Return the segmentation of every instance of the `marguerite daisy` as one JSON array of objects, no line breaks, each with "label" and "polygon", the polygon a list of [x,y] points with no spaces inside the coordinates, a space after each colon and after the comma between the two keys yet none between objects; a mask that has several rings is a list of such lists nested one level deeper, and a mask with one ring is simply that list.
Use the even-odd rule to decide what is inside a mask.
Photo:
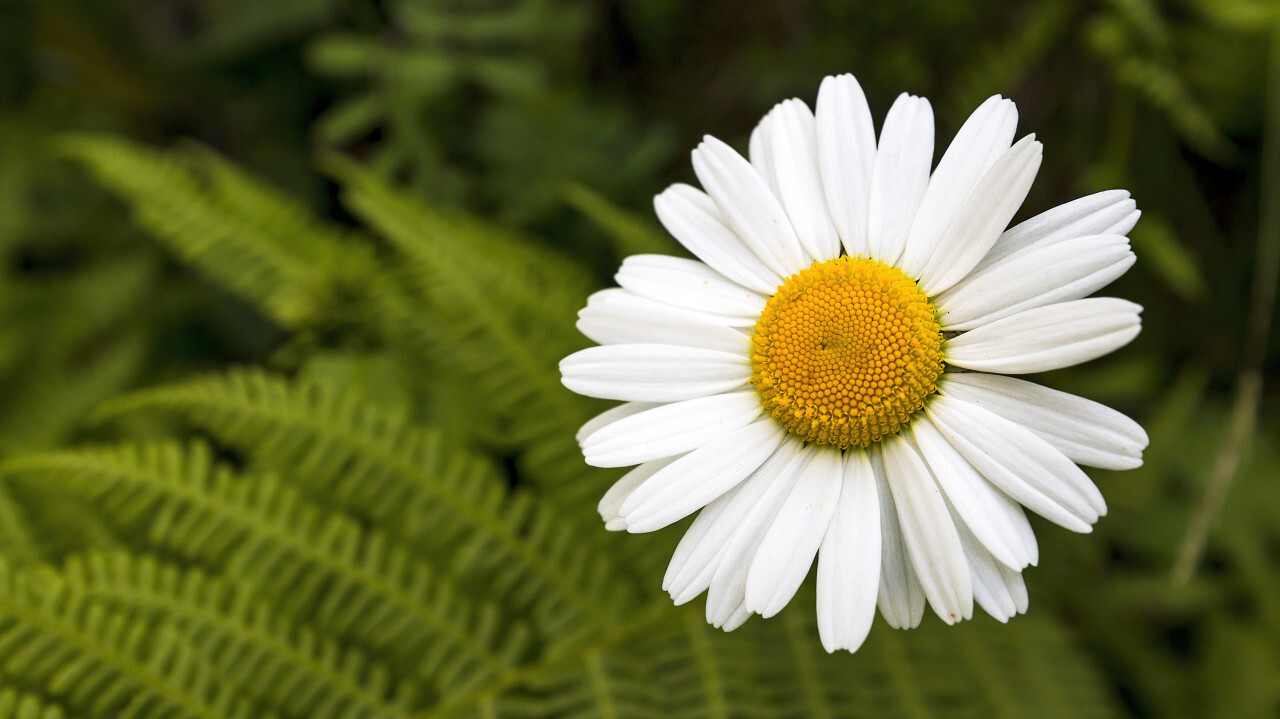
[{"label": "marguerite daisy", "polygon": [[1137,467],[1148,438],[1136,422],[1100,404],[1008,376],[1076,365],[1115,350],[1140,333],[1139,306],[1117,298],[1085,298],[1123,274],[1135,262],[1126,237],[1140,215],[1126,191],[1107,191],[1076,200],[1006,230],[1041,165],[1041,146],[1031,135],[1013,143],[1017,114],[1013,102],[993,96],[971,115],[932,172],[934,122],[928,100],[903,94],[890,108],[877,143],[864,93],[852,75],[824,79],[814,113],[799,99],[779,103],[750,135],[749,161],[711,136],[693,151],[693,168],[705,191],[677,184],[655,198],[656,214],[673,236],[701,261],[650,255],[628,257],[616,277],[620,286],[592,295],[577,327],[600,345],[572,354],[560,363],[565,386],[584,395],[626,402],[586,424],[579,436],[587,463],[604,468],[637,465],[608,491],[598,506],[609,529],[649,533],[701,510],[676,549],[663,584],[677,604],[707,592],[707,621],[731,631],[754,613],[769,617],[787,605],[817,558],[817,617],[826,650],[858,648],[868,632],[877,606],[891,627],[917,626],[926,601],[946,624],[970,617],[974,601],[1001,622],[1027,609],[1022,569],[1037,562],[1038,546],[1022,507],[1071,530],[1087,533],[1106,509],[1102,495],[1077,464],[1116,469]]}]

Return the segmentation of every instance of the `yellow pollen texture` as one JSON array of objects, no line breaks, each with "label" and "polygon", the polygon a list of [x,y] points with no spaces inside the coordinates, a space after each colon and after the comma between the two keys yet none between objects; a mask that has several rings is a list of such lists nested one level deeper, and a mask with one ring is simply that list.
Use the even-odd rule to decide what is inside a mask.
[{"label": "yellow pollen texture", "polygon": [[789,277],[767,304],[755,328],[752,351],[753,383],[767,409],[787,430],[811,443],[865,447],[901,430],[936,387],[936,381],[943,371],[942,334],[934,309],[916,283],[899,270],[877,261],[844,256],[812,266]]}]

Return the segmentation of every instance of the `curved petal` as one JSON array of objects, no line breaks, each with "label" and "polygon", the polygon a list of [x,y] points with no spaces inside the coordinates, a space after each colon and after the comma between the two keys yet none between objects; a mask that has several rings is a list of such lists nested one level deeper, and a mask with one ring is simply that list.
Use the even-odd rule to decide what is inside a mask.
[{"label": "curved petal", "polygon": [[929,469],[910,442],[902,438],[893,438],[883,443],[885,470],[902,529],[904,543],[928,603],[945,623],[952,624],[972,616],[972,586],[968,568],[958,534],[943,497]]},{"label": "curved petal", "polygon": [[872,170],[868,215],[868,247],[871,258],[894,264],[901,255],[909,231],[927,187],[934,150],[934,131],[932,110],[928,100],[903,93],[897,99],[886,116]]},{"label": "curved petal", "polygon": [[1127,239],[1120,235],[1097,235],[1067,240],[1018,253],[972,274],[934,299],[941,325],[949,331],[968,330],[1034,307],[1083,298],[1102,288],[1124,274],[1136,261]]},{"label": "curved petal", "polygon": [[848,450],[845,454],[842,488],[835,515],[823,538],[819,553],[817,576],[817,617],[820,639],[829,653],[841,649],[855,652],[865,640],[874,619],[880,582],[881,556],[880,506],[877,494],[875,477],[866,451]]},{"label": "curved petal", "polygon": [[707,506],[687,531],[674,553],[664,578],[663,589],[669,592],[677,605],[687,602],[707,589],[726,552],[733,534],[752,513],[755,507],[769,495],[771,489],[779,480],[779,476],[795,458],[800,448],[799,441],[790,440],[784,442],[748,479]]},{"label": "curved petal", "polygon": [[811,457],[762,540],[749,570],[746,586],[746,608],[767,618],[774,615],[789,602],[808,573],[837,507],[843,480],[843,456],[837,449],[810,447],[805,450]]},{"label": "curved petal", "polygon": [[699,348],[657,344],[630,344],[591,347],[572,354],[561,361],[559,366],[564,386],[581,395],[605,399],[650,402],[670,402],[723,393],[745,386],[751,379],[751,361],[746,355]]},{"label": "curved petal", "polygon": [[659,406],[657,403],[629,402],[617,406],[603,412],[584,423],[577,433],[575,439],[580,444],[588,436],[598,430],[618,420]]},{"label": "curved petal", "polygon": [[1142,452],[1148,444],[1148,436],[1140,425],[1125,415],[1097,402],[1019,379],[983,373],[946,373],[938,388],[942,393],[981,407],[1029,429],[1076,463],[1113,470],[1132,469],[1142,465]]},{"label": "curved petal", "polygon": [[868,255],[867,229],[871,181],[876,151],[876,141],[872,116],[862,89],[852,74],[827,77],[822,81],[817,98],[816,127],[818,160],[824,193],[833,223],[849,256]]},{"label": "curved petal", "polygon": [[675,307],[638,296],[625,289],[613,288],[594,293],[588,300],[588,305],[580,311],[577,327],[584,335],[601,345],[628,344],[666,344],[717,350],[745,355],[749,352],[750,340],[747,334],[731,326],[732,319]]},{"label": "curved petal", "polygon": [[920,276],[921,287],[930,296],[940,293],[963,279],[986,255],[1025,199],[1042,161],[1042,146],[1031,134],[1016,143],[987,170],[960,207],[925,264]]},{"label": "curved petal", "polygon": [[1020,251],[1041,247],[1071,238],[1104,234],[1127,235],[1141,215],[1127,190],[1109,190],[1082,197],[1039,214],[1004,232],[980,264],[980,268],[992,264]]},{"label": "curved petal", "polygon": [[692,154],[695,173],[731,228],[764,264],[783,278],[808,267],[813,261],[803,248],[782,206],[759,173],[731,147],[714,137],[707,136]]},{"label": "curved petal", "polygon": [[1114,298],[1087,298],[1031,309],[987,324],[948,340],[944,346],[946,361],[956,366],[989,372],[1020,374],[1045,371],[1079,364],[1109,353],[1130,342],[1140,331],[1140,305]]},{"label": "curved petal", "polygon": [[881,545],[882,549],[881,572],[877,602],[880,613],[891,627],[898,629],[908,629],[916,627],[922,619],[925,599],[921,584],[904,543],[903,534],[893,494],[887,481],[883,453],[878,447],[868,452],[876,482],[880,507]]},{"label": "curved petal", "polygon": [[746,607],[746,586],[748,574],[761,542],[784,502],[791,492],[810,457],[804,452],[802,443],[796,437],[789,437],[766,465],[758,472],[758,476],[767,478],[767,487],[755,504],[741,514],[739,523],[725,547],[708,589],[706,618],[713,626],[731,628],[735,621],[740,624],[750,612]]},{"label": "curved petal", "polygon": [[975,600],[989,615],[1004,624],[1011,618],[1026,611],[1029,599],[1021,572],[1010,568],[997,560],[968,529],[962,522],[956,522],[965,556],[970,568]]},{"label": "curved petal", "polygon": [[661,255],[635,255],[625,258],[615,278],[619,285],[639,296],[683,309],[721,316],[736,327],[751,327],[756,323],[766,303],[765,297],[730,280],[700,261]]},{"label": "curved petal", "polygon": [[625,474],[608,489],[598,503],[597,510],[606,524],[606,529],[613,531],[621,531],[626,526],[619,513],[622,503],[642,484],[660,470],[675,461],[678,457],[670,457],[640,464]]},{"label": "curved petal", "polygon": [[815,119],[812,112],[805,103],[797,99],[781,102],[774,110],[767,140],[772,146],[772,168],[776,175],[772,184],[802,245],[812,258],[823,261],[839,256],[841,245],[828,208],[819,171]]},{"label": "curved petal", "polygon": [[750,424],[758,418],[762,411],[758,394],[753,390],[712,396],[663,405],[615,421],[584,438],[582,445],[586,463],[598,467],[620,467],[638,464],[691,451],[727,433]]},{"label": "curved petal", "polygon": [[748,149],[748,158],[751,165],[765,182],[776,197],[779,189],[776,183],[777,175],[774,162],[772,137],[772,129],[775,119],[776,107],[760,119],[750,135]]},{"label": "curved petal", "polygon": [[957,133],[932,175],[911,228],[899,267],[913,278],[922,276],[928,260],[967,199],[989,168],[1010,148],[1017,124],[1018,114],[1014,103],[997,95],[988,99],[975,110]]},{"label": "curved petal", "polygon": [[785,431],[770,418],[724,434],[690,452],[655,474],[629,495],[618,510],[630,533],[643,533],[660,529],[684,518],[736,486],[763,463],[785,439]]},{"label": "curved petal", "polygon": [[944,395],[936,395],[926,408],[926,413],[944,437],[988,480],[1011,498],[1047,519],[1073,531],[1087,533],[1106,508],[1101,495],[1091,481],[1075,464],[1030,431],[984,409]]},{"label": "curved petal", "polygon": [[671,235],[696,257],[721,274],[749,289],[771,296],[783,281],[783,276],[765,265],[746,245],[728,225],[716,204],[704,193],[689,185],[675,184],[654,198],[654,207],[658,218]]},{"label": "curved petal", "polygon": [[[963,521],[987,550],[1001,562],[1018,571],[1035,561],[1038,555],[1038,548],[1029,529],[1025,516],[1014,502],[988,482],[945,439],[926,415],[912,419],[911,428],[912,436],[938,484],[943,491],[955,516]],[[1026,543],[1027,535],[1031,535],[1031,544]]]},{"label": "curved petal", "polygon": [[708,574],[707,568],[713,566],[714,559],[719,555],[723,545],[704,541],[709,533],[726,517],[726,512],[734,498],[743,490],[747,482],[742,482],[706,505],[698,514],[678,544],[664,577],[662,588],[669,593],[676,607],[685,604],[706,589],[706,585],[694,586],[692,581],[699,573]]}]

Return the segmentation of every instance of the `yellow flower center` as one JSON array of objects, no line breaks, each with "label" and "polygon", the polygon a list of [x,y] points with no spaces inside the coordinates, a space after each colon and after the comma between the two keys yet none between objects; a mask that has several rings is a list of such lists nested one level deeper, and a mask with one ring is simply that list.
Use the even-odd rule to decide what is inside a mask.
[{"label": "yellow flower center", "polygon": [[934,308],[915,282],[900,271],[879,261],[844,256],[812,266],[789,277],[767,304],[756,324],[752,350],[753,383],[767,409],[787,430],[809,442],[834,445],[842,449],[852,446],[866,447],[903,429],[935,388],[943,369],[943,337]]}]

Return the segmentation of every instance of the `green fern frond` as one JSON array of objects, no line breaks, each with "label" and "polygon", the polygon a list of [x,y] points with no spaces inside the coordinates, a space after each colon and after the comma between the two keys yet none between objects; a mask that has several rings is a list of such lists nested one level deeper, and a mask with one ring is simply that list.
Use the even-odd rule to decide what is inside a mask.
[{"label": "green fern frond", "polygon": [[322,629],[419,667],[423,676],[434,678],[442,694],[459,691],[492,675],[501,675],[524,651],[527,635],[519,624],[504,622],[492,606],[467,600],[415,558],[416,554],[378,532],[366,531],[347,516],[313,505],[271,477],[241,477],[214,462],[206,445],[164,442],[22,456],[0,464],[0,474],[24,474],[55,482],[98,503],[105,513],[125,525],[146,525],[148,543],[221,569],[230,578],[250,584],[288,616],[309,617]]},{"label": "green fern frond", "polygon": [[367,267],[368,259],[337,230],[319,224],[293,201],[204,150],[165,154],[112,137],[86,135],[65,137],[58,145],[62,153],[83,163],[99,181],[130,205],[138,222],[183,259],[242,297],[257,303],[276,321],[291,327],[313,323],[335,304],[335,282],[349,266]]},{"label": "green fern frond", "polygon": [[[553,0],[393,0],[384,4],[386,25],[373,33],[333,32],[315,39],[307,49],[307,64],[320,75],[359,82],[363,87],[336,103],[317,120],[315,131],[321,141],[342,146],[357,141],[370,151],[370,163],[388,176],[404,177],[416,189],[436,198],[458,199],[477,186],[474,167],[461,167],[449,146],[458,129],[430,121],[441,107],[474,105],[479,101],[483,107],[513,103],[545,88],[552,73],[553,57],[580,40],[587,21],[581,7]],[[379,136],[377,143],[360,142],[375,131]]]},{"label": "green fern frond", "polygon": [[756,620],[728,635],[706,624],[698,607],[660,607],[568,651],[533,662],[475,691],[443,702],[418,716],[423,719],[495,716],[533,718],[548,716],[597,717],[663,716],[678,719],[785,716],[837,719],[912,719],[935,716],[939,706],[959,716],[1103,719],[1120,715],[1102,680],[1061,630],[1045,617],[1018,617],[1016,625],[998,626],[983,618],[954,628],[930,621],[915,631],[902,634],[879,623],[858,653],[826,655],[817,640],[810,592],[806,590],[782,615],[769,621]]},{"label": "green fern frond", "polygon": [[380,409],[351,392],[285,379],[254,370],[243,370],[180,384],[143,390],[114,400],[100,408],[101,417],[149,410],[179,414],[226,444],[246,451],[259,463],[302,487],[309,495],[330,498],[370,522],[387,528],[429,556],[448,556],[450,571],[529,614],[540,634],[559,639],[570,626],[585,628],[608,622],[611,612],[627,610],[626,584],[572,531],[576,526],[524,493],[509,498],[505,482],[491,464],[452,448],[441,434],[412,425],[404,416]]},{"label": "green fern frond", "polygon": [[996,93],[1009,94],[1021,86],[1065,35],[1075,31],[1078,26],[1072,16],[1074,4],[1066,0],[1050,0],[1026,7],[1027,17],[1018,29],[1006,39],[978,49],[951,85],[952,89],[948,95],[949,116],[957,121],[964,117],[988,97]]},{"label": "green fern frond", "polygon": [[1119,83],[1143,97],[1155,109],[1166,116],[1171,125],[1191,147],[1206,157],[1219,161],[1232,159],[1240,150],[1226,135],[1187,81],[1185,73],[1178,68],[1173,53],[1173,38],[1158,8],[1149,0],[1109,0],[1113,11],[1092,24],[1090,39],[1094,49],[1110,63]]},{"label": "green fern frond", "polygon": [[234,691],[220,683],[211,668],[200,659],[172,625],[153,627],[67,592],[62,584],[27,574],[16,574],[0,563],[0,661],[4,673],[34,686],[91,716],[127,717],[131,719],[247,719],[263,715]]},{"label": "green fern frond", "polygon": [[51,704],[40,698],[29,694],[21,694],[11,689],[0,691],[0,719],[70,719],[65,713],[61,707]]},{"label": "green fern frond", "polygon": [[411,687],[392,683],[388,669],[308,628],[295,626],[240,586],[148,557],[116,553],[71,557],[61,573],[70,590],[96,602],[146,617],[172,621],[223,679],[287,716],[354,719],[408,717],[417,702]]},{"label": "green fern frond", "polygon": [[520,464],[528,476],[564,501],[565,506],[586,506],[588,497],[597,496],[609,474],[585,468],[572,435],[600,406],[567,393],[559,381],[558,360],[587,344],[571,325],[592,283],[582,267],[545,249],[539,249],[471,219],[448,217],[424,208],[418,200],[399,193],[366,171],[334,162],[348,204],[396,247],[405,258],[427,308],[417,320],[431,322],[434,330],[448,339],[450,367],[466,376],[501,422],[497,437],[508,447],[523,451]]},{"label": "green fern frond", "polygon": [[1156,60],[1140,57],[1129,57],[1121,60],[1116,67],[1117,79],[1139,93],[1153,106],[1167,117],[1175,129],[1198,151],[1209,158],[1221,160],[1233,157],[1238,150],[1217,125],[1204,105],[1195,97],[1185,81],[1174,69]]},{"label": "green fern frond", "polygon": [[40,561],[42,557],[42,552],[26,521],[20,508],[11,495],[9,487],[0,485],[0,556],[4,557],[12,564],[19,566]]}]

